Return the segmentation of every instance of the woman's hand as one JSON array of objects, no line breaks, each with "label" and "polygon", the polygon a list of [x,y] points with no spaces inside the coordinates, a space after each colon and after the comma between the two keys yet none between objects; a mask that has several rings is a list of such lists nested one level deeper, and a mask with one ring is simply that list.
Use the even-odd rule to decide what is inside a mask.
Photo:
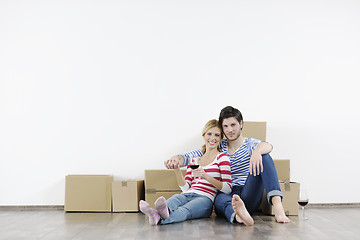
[{"label": "woman's hand", "polygon": [[193,172],[193,176],[195,177],[199,177],[205,179],[206,179],[207,175],[207,174],[201,166],[199,168],[192,170]]},{"label": "woman's hand", "polygon": [[196,178],[196,177],[204,179],[210,183],[214,186],[219,190],[221,190],[223,187],[223,183],[220,181],[214,178],[210,175],[205,172],[205,171],[202,167],[198,167],[200,168],[193,170],[192,175],[193,173],[194,178]]}]

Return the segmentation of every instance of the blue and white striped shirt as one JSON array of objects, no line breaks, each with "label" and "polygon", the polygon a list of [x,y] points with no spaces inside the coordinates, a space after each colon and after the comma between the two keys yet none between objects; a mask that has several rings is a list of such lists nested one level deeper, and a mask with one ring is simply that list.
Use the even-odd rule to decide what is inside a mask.
[{"label": "blue and white striped shirt", "polygon": [[[228,144],[227,139],[223,139],[220,143],[221,149],[229,156],[230,160],[231,167],[232,183],[233,186],[240,185],[244,185],[246,181],[249,174],[249,163],[252,152],[257,146],[261,141],[257,139],[251,138],[245,138],[243,143],[231,156],[228,152]],[[188,165],[190,159],[194,157],[200,157],[203,155],[200,149],[195,150],[181,155],[184,159],[184,166]]]}]

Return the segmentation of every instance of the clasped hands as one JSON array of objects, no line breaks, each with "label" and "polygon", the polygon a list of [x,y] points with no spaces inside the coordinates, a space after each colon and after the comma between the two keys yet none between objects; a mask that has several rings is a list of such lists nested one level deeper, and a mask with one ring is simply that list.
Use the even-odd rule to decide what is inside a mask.
[{"label": "clasped hands", "polygon": [[[253,153],[251,156],[249,166],[249,171],[250,175],[254,175],[255,176],[260,175],[260,172],[264,172],[263,171],[262,157],[260,153],[256,151],[253,151]],[[174,156],[169,159],[165,161],[164,160],[164,164],[167,169],[176,169],[180,167],[183,160],[181,156]]]},{"label": "clasped hands", "polygon": [[165,167],[168,169],[176,169],[180,167],[181,165],[181,157],[179,156],[174,156],[169,159],[165,161],[164,162]]}]

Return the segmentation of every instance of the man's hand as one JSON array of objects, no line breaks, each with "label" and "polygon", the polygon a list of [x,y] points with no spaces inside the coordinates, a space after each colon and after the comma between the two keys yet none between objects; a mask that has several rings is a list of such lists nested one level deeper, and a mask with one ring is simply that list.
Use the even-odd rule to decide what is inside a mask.
[{"label": "man's hand", "polygon": [[184,160],[182,156],[178,155],[176,156],[174,156],[169,159],[165,161],[164,162],[165,167],[168,169],[176,169],[180,167],[183,163]]},{"label": "man's hand", "polygon": [[260,171],[263,172],[262,156],[260,152],[255,149],[252,154],[250,160],[250,164],[249,169],[250,175],[254,175],[255,176],[260,175]]},{"label": "man's hand", "polygon": [[272,151],[273,147],[270,143],[266,142],[260,142],[252,153],[250,160],[249,172],[250,174],[255,176],[260,175],[260,172],[263,172],[262,155],[270,153]]}]

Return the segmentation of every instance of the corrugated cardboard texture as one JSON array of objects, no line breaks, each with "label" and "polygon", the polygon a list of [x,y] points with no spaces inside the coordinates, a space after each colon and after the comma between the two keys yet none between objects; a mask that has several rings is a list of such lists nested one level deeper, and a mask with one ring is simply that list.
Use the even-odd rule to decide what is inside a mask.
[{"label": "corrugated cardboard texture", "polygon": [[242,132],[242,135],[245,137],[258,139],[262,141],[266,141],[266,122],[260,122],[244,121]]},{"label": "corrugated cardboard texture", "polygon": [[290,179],[290,160],[288,159],[274,159],[274,163],[277,171],[279,181],[289,181]]},{"label": "corrugated cardboard texture", "polygon": [[126,181],[117,181],[112,183],[112,194],[113,208],[113,212],[139,212],[139,201],[144,199],[144,180],[128,180]]},{"label": "corrugated cardboard texture", "polygon": [[65,211],[106,212],[111,212],[112,203],[111,198],[111,186],[113,179],[113,175],[66,175],[65,198],[65,204],[64,209]]}]

